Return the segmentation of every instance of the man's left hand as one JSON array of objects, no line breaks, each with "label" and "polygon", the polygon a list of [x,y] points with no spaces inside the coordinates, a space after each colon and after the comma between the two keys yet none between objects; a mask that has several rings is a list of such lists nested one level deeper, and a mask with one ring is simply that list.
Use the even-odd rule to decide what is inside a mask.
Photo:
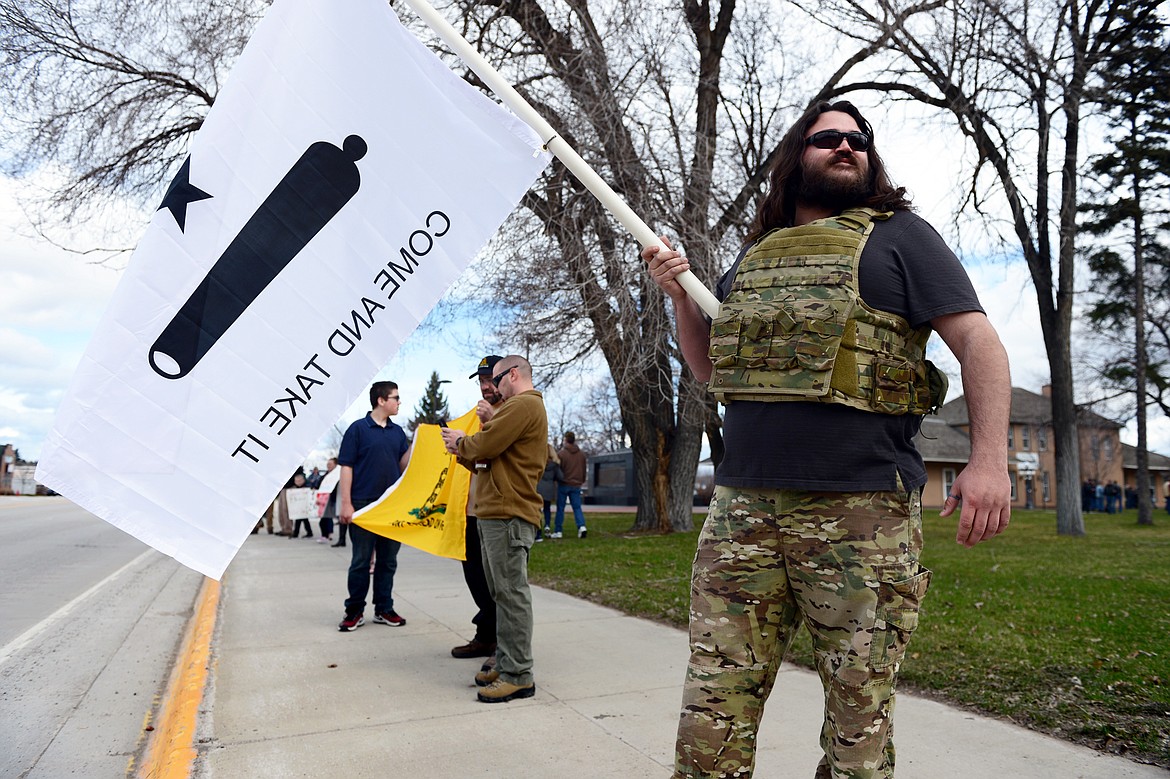
[{"label": "man's left hand", "polygon": [[457,447],[459,439],[466,435],[465,431],[457,429],[447,428],[442,428],[440,431],[444,440],[446,450],[451,454],[457,454]]},{"label": "man's left hand", "polygon": [[961,509],[956,539],[957,543],[970,547],[990,539],[1006,530],[1010,521],[1010,482],[1004,468],[982,468],[970,463],[958,476],[952,485],[940,517],[950,516],[961,503]]}]

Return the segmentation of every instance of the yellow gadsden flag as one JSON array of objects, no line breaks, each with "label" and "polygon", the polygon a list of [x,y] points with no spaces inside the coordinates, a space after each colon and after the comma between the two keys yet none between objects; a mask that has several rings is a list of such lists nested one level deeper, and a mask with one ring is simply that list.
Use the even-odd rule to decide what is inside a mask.
[{"label": "yellow gadsden flag", "polygon": [[[458,464],[455,457],[447,452],[438,425],[422,424],[416,429],[411,457],[404,475],[378,501],[355,514],[354,522],[367,530],[436,555],[461,560],[465,559],[466,508],[469,494],[470,472]],[[474,409],[449,423],[449,427],[463,430],[470,435],[479,431],[480,423]]]}]

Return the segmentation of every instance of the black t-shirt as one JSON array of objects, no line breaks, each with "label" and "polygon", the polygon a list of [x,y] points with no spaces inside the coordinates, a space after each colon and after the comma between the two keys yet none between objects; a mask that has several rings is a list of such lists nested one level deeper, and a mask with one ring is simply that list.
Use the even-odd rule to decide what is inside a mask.
[{"label": "black t-shirt", "polygon": [[[725,456],[714,477],[717,485],[836,492],[895,490],[899,474],[904,488],[916,488],[926,483],[924,463],[911,441],[921,425],[921,416],[879,414],[838,404],[794,401],[776,402],[732,401],[727,405],[724,417]],[[941,315],[983,310],[972,285],[959,260],[930,225],[912,212],[898,211],[888,220],[876,223],[862,254],[859,270],[859,289],[862,299],[872,307],[904,317],[916,328]],[[726,296],[744,251],[719,282],[715,295],[721,300]]]}]

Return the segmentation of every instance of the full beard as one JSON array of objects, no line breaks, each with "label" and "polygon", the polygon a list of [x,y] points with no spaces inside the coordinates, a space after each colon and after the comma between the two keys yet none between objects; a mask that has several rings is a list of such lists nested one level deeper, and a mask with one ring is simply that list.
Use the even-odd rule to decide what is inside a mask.
[{"label": "full beard", "polygon": [[803,171],[797,197],[806,203],[829,207],[837,210],[861,204],[871,195],[870,187],[866,177],[859,168],[854,167],[849,170],[850,175],[841,175],[840,171],[832,171],[826,168]]}]

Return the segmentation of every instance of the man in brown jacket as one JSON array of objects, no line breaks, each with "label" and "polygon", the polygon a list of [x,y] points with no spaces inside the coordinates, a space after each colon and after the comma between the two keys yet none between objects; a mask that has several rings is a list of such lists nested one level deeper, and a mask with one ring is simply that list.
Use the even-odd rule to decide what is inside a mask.
[{"label": "man in brown jacket", "polygon": [[534,389],[530,363],[519,355],[508,355],[494,365],[492,379],[505,401],[498,409],[482,404],[476,409],[483,424],[481,431],[468,437],[462,430],[444,428],[442,432],[448,451],[457,455],[461,464],[476,473],[475,499],[485,572],[497,610],[497,660],[495,668],[477,673],[478,699],[483,702],[502,702],[534,696],[532,645],[533,620],[531,594],[527,577],[528,556],[541,521],[542,501],[536,488],[547,461],[547,418],[542,395]]},{"label": "man in brown jacket", "polygon": [[562,538],[566,499],[572,508],[577,529],[578,538],[584,539],[588,535],[582,505],[582,486],[585,482],[587,470],[587,460],[585,455],[576,444],[575,433],[570,431],[565,433],[563,446],[558,452],[561,462],[563,477],[558,487],[556,517],[553,538],[557,539]]}]

